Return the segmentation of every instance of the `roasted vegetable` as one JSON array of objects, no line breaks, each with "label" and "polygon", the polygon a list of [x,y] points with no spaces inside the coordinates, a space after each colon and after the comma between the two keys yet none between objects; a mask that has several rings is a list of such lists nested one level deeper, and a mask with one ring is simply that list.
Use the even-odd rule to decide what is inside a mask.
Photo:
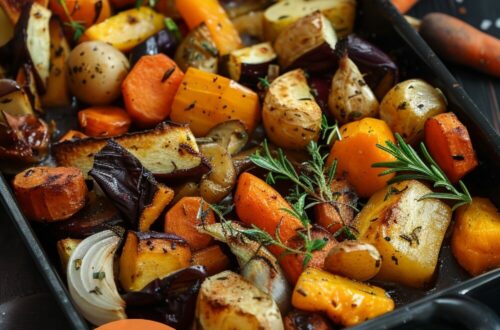
[{"label": "roasted vegetable", "polygon": [[376,147],[376,144],[385,145],[387,141],[395,142],[394,136],[386,123],[382,120],[370,118],[364,118],[364,119],[346,124],[340,128],[342,139],[335,142],[331,149],[330,154],[327,160],[327,164],[332,164],[334,160],[337,160],[337,176],[343,176],[354,188],[359,196],[364,197],[369,197],[373,194],[386,186],[386,182],[394,176],[393,174],[382,177],[378,175],[385,169],[381,168],[373,168],[372,164],[378,162],[386,162],[396,160],[393,156]]},{"label": "roasted vegetable", "polygon": [[356,10],[356,0],[317,0],[313,1],[305,0],[285,0],[277,3],[267,8],[264,15],[264,35],[266,40],[272,41],[288,26],[296,21],[300,18],[319,10],[330,22],[339,37],[343,37],[349,34],[353,28]]},{"label": "roasted vegetable", "polygon": [[358,215],[353,223],[354,228],[358,231],[358,240],[374,245],[378,250],[383,260],[381,267],[375,279],[390,281],[413,287],[422,287],[430,283],[436,268],[441,244],[451,219],[451,210],[449,206],[437,199],[419,199],[424,195],[432,191],[419,181],[404,181],[390,186],[374,194]]},{"label": "roasted vegetable", "polygon": [[94,105],[106,105],[117,99],[121,92],[121,84],[128,72],[129,66],[128,60],[122,53],[112,46],[102,41],[83,42],[72,50],[67,61],[69,85],[72,94],[79,100],[86,103]]},{"label": "roasted vegetable", "polygon": [[274,43],[274,45],[279,61],[281,67],[285,69],[296,68],[300,67],[305,68],[309,71],[321,72],[336,67],[335,45],[337,41],[337,37],[330,23],[324,15],[318,11],[313,12],[313,13],[303,17],[288,26],[279,34]]},{"label": "roasted vegetable", "polygon": [[452,236],[451,244],[453,253],[459,264],[469,272],[472,276],[476,276],[489,270],[500,267],[500,215],[497,209],[489,199],[483,198],[475,197],[471,204],[461,207],[457,212],[455,218],[455,224]]},{"label": "roasted vegetable", "polygon": [[171,202],[171,205],[173,205],[178,202],[178,201],[184,197],[195,197],[200,196],[199,189],[199,185],[197,182],[189,181],[187,182],[181,183],[181,184],[173,187],[174,191],[174,198]]},{"label": "roasted vegetable", "polygon": [[394,308],[394,302],[386,293],[382,288],[354,281],[314,268],[308,268],[301,275],[295,287],[292,298],[292,303],[294,307],[307,311],[314,312],[324,312],[332,320],[345,326],[352,326],[385,313],[392,311]]},{"label": "roasted vegetable", "polygon": [[14,53],[17,55],[14,57],[15,67],[19,67],[27,62],[32,65],[34,69],[37,86],[42,94],[45,90],[49,75],[50,65],[50,45],[49,22],[51,15],[51,11],[36,2],[32,2],[23,7],[22,14],[15,28]]},{"label": "roasted vegetable", "polygon": [[232,19],[249,13],[264,9],[274,2],[273,0],[221,0],[220,2],[226,11],[228,16]]},{"label": "roasted vegetable", "polygon": [[126,291],[139,291],[155,279],[162,279],[174,271],[190,266],[191,252],[189,246],[185,241],[176,235],[154,232],[140,232],[128,231],[120,259],[120,270],[119,279],[122,286]]},{"label": "roasted vegetable", "polygon": [[250,12],[232,19],[232,22],[235,28],[241,36],[243,45],[248,46],[264,41],[263,32],[264,15],[263,11],[258,11],[256,12]]},{"label": "roasted vegetable", "polygon": [[211,142],[214,142],[225,148],[230,155],[233,155],[241,151],[247,143],[249,138],[244,126],[242,122],[238,120],[230,120],[219,124],[211,129],[206,136]]},{"label": "roasted vegetable", "polygon": [[176,6],[183,19],[191,30],[197,27],[202,23],[205,23],[221,55],[225,55],[236,49],[241,48],[241,41],[237,32],[228,17],[226,13],[217,0],[205,0],[201,2],[197,0],[175,0]]},{"label": "roasted vegetable", "polygon": [[157,182],[151,172],[144,168],[140,161],[124,148],[113,140],[108,140],[107,144],[95,155],[93,167],[89,174],[97,183],[133,227],[141,231],[147,231],[151,225],[160,215],[163,210],[173,198],[173,191],[169,188]]},{"label": "roasted vegetable", "polygon": [[202,219],[198,219],[198,212],[200,212],[200,207],[202,207],[203,199],[199,197],[184,197],[168,210],[165,216],[164,228],[165,232],[174,234],[182,238],[188,242],[193,251],[199,250],[208,247],[213,241],[212,237],[206,234],[201,233],[196,229],[198,225],[210,224],[215,222],[215,217],[213,212],[205,203],[202,211],[204,215]]},{"label": "roasted vegetable", "polygon": [[188,329],[193,321],[197,294],[203,281],[207,275],[204,269],[199,266],[191,266],[172,273],[160,280],[156,279],[138,292],[130,292],[123,295],[127,306],[126,310],[128,318],[145,318],[168,324],[178,329]]},{"label": "roasted vegetable", "polygon": [[244,124],[246,129],[249,134],[253,132],[260,119],[260,111],[258,95],[253,91],[225,77],[209,73],[193,68],[189,68],[186,73],[173,102],[170,118],[177,122],[188,123],[195,136],[204,136],[216,125],[222,122],[233,119],[238,119]]},{"label": "roasted vegetable", "polygon": [[107,106],[102,107],[93,107],[82,110],[78,112],[78,121],[85,134],[92,137],[111,137],[123,134],[127,132],[131,124],[131,120],[128,114],[122,108]]},{"label": "roasted vegetable", "polygon": [[200,194],[203,199],[210,203],[217,203],[223,200],[232,190],[236,182],[236,174],[229,151],[217,143],[200,144],[200,151],[207,160],[211,164],[212,170],[203,176],[200,182]]},{"label": "roasted vegetable", "polygon": [[47,87],[45,92],[42,96],[41,102],[44,107],[66,107],[70,106],[71,102],[69,90],[68,67],[66,63],[69,57],[70,52],[70,48],[65,38],[62,24],[60,22],[57,18],[52,17],[49,24],[50,40],[50,70],[47,82]]},{"label": "roasted vegetable", "polygon": [[104,230],[120,227],[125,227],[125,222],[122,218],[118,210],[108,198],[91,191],[88,195],[88,201],[85,207],[65,221],[56,222],[50,225],[50,233],[57,238],[64,238],[69,237],[82,239]]},{"label": "roasted vegetable", "polygon": [[357,204],[358,198],[351,185],[344,179],[334,179],[330,185],[332,193],[336,196],[335,200],[332,204],[325,203],[321,203],[314,206],[315,219],[317,224],[323,227],[333,234],[335,233],[344,226],[349,225],[352,221],[355,215],[354,208]]},{"label": "roasted vegetable", "polygon": [[27,164],[39,162],[47,157],[49,148],[49,129],[46,123],[42,120],[33,115],[17,116],[10,115],[6,112],[2,112],[1,116],[5,119],[4,125],[0,127],[0,158],[14,166],[6,166],[2,169],[6,171],[10,167],[16,168],[21,163]]},{"label": "roasted vegetable", "polygon": [[373,91],[380,101],[390,89],[397,83],[399,76],[398,67],[391,58],[376,46],[354,34],[349,34],[348,36],[337,43],[336,51],[342,54],[347,53],[349,57],[357,66],[363,75],[364,80]]},{"label": "roasted vegetable", "polygon": [[192,265],[199,265],[204,267],[206,271],[209,276],[217,274],[230,268],[230,260],[229,258],[219,245],[213,245],[198,251],[194,252],[192,258]]},{"label": "roasted vegetable", "polygon": [[295,149],[304,149],[312,141],[316,141],[319,137],[321,122],[321,110],[315,101],[311,93],[303,70],[299,69],[285,73],[272,82],[266,94],[263,107],[263,123],[268,138],[279,147]]},{"label": "roasted vegetable", "polygon": [[230,271],[226,271],[210,277],[205,280],[202,285],[198,297],[195,313],[197,328],[207,330],[227,330],[231,329],[252,330],[262,329],[265,330],[278,330],[283,329],[283,325],[280,312],[275,302],[266,294],[252,285],[237,274]]},{"label": "roasted vegetable", "polygon": [[2,11],[6,18],[10,20],[10,22],[14,27],[18,21],[22,13],[23,8],[33,2],[36,2],[43,7],[47,7],[48,0],[14,0],[16,1],[8,0],[0,0],[0,11]]},{"label": "roasted vegetable", "polygon": [[310,328],[316,330],[332,330],[333,328],[330,324],[328,320],[321,314],[317,313],[311,313],[294,309],[285,316],[284,321],[284,330],[301,330]]},{"label": "roasted vegetable", "polygon": [[74,141],[82,139],[89,137],[83,133],[79,131],[73,130],[69,130],[57,141],[59,142],[70,141]]},{"label": "roasted vegetable", "polygon": [[184,76],[183,72],[177,67],[176,63],[164,54],[151,55],[144,56],[135,64],[130,73],[123,82],[122,87],[123,96],[126,109],[136,124],[141,127],[153,127],[163,121],[169,116],[174,98]]},{"label": "roasted vegetable", "polygon": [[39,113],[43,112],[40,96],[37,89],[36,84],[35,72],[32,66],[25,63],[18,71],[16,78],[17,83],[21,86],[28,96],[33,110]]},{"label": "roasted vegetable", "polygon": [[80,239],[66,238],[58,241],[57,242],[57,250],[60,260],[63,271],[66,272],[69,260],[70,260],[71,255],[81,241]]},{"label": "roasted vegetable", "polygon": [[424,124],[427,119],[438,114],[446,111],[446,101],[442,93],[437,89],[420,79],[411,79],[402,82],[393,87],[385,96],[380,104],[380,118],[387,123],[394,133],[399,133],[407,143],[411,144],[416,143],[422,139],[424,135]]},{"label": "roasted vegetable", "polygon": [[265,77],[267,74],[269,69],[269,65],[275,63],[277,56],[269,42],[265,42],[248,47],[232,51],[229,55],[228,64],[227,64],[230,77],[234,80],[251,87],[255,87],[259,81],[259,78]]},{"label": "roasted vegetable", "polygon": [[[199,152],[195,139],[190,130],[185,126],[170,124],[162,124],[153,130],[128,134],[115,138],[117,142],[135,156],[149,170],[159,177],[172,178],[195,176],[199,177],[210,169],[208,163]],[[53,145],[53,150],[57,163],[64,166],[75,166],[80,168],[86,177],[94,162],[94,155],[106,145],[107,139],[95,139],[90,138],[73,141],[67,141]]]},{"label": "roasted vegetable", "polygon": [[[16,81],[8,79],[0,79],[0,111],[5,112],[12,115],[33,115],[33,111],[32,106],[27,93],[23,89]],[[4,116],[0,116],[0,123],[5,123],[5,120]]]},{"label": "roasted vegetable", "polygon": [[64,220],[70,217],[85,206],[87,190],[82,173],[78,168],[60,167],[33,167],[20,173],[15,177],[13,182],[14,192],[20,206],[25,216],[31,220],[45,222],[50,222]]},{"label": "roasted vegetable", "polygon": [[143,6],[141,7],[123,11],[111,17],[100,23],[94,25],[86,30],[82,37],[83,41],[101,41],[107,43],[123,52],[127,52],[150,37],[164,28],[164,16],[156,12],[152,9],[148,7]]},{"label": "roasted vegetable", "polygon": [[178,47],[175,54],[175,61],[181,70],[186,71],[190,66],[206,72],[217,73],[218,69],[218,51],[209,30],[205,24],[201,23],[198,27],[189,32]]},{"label": "roasted vegetable", "polygon": [[366,83],[361,73],[354,63],[347,56],[343,56],[339,62],[339,67],[332,80],[331,89],[328,102],[330,112],[340,124],[344,124],[353,121],[368,117],[378,117],[379,104],[375,96],[370,88]]},{"label": "roasted vegetable", "polygon": [[478,164],[475,152],[466,127],[465,127],[452,112],[437,115],[430,118],[425,122],[424,131],[425,142],[430,154],[452,183],[456,183],[465,175],[474,169]]},{"label": "roasted vegetable", "polygon": [[154,35],[150,37],[140,44],[136,46],[131,50],[130,55],[130,62],[132,66],[143,56],[148,55],[154,55],[162,53],[172,58],[175,54],[175,52],[181,40],[180,40],[178,35],[172,31],[168,29],[163,29]]},{"label": "roasted vegetable", "polygon": [[351,241],[343,241],[332,248],[325,259],[324,268],[328,271],[334,274],[340,275],[354,280],[363,281],[367,281],[374,277],[379,272],[382,262],[381,256],[377,249],[372,245],[367,243]]},{"label": "roasted vegetable", "polygon": [[80,242],[71,255],[67,268],[67,277],[69,292],[78,309],[87,320],[95,325],[101,325],[112,321],[126,318],[124,309],[125,303],[118,293],[114,278],[114,269],[113,264],[115,252],[119,245],[120,239],[113,231],[107,230],[91,236]]},{"label": "roasted vegetable", "polygon": [[[82,30],[88,28],[94,24],[99,23],[111,16],[111,8],[109,0],[50,0],[50,9],[63,20],[63,22],[72,27],[71,32],[75,33],[80,29]],[[78,23],[79,25],[71,25],[72,21]],[[64,7],[64,6],[66,6],[67,12]],[[77,29],[73,28],[77,26]]]}]

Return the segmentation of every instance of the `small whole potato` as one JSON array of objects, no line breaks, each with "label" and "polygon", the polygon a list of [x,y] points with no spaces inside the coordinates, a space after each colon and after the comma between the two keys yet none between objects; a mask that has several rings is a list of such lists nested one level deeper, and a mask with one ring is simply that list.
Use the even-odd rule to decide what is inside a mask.
[{"label": "small whole potato", "polygon": [[424,125],[427,119],[440,113],[446,112],[446,101],[443,95],[440,91],[421,79],[411,79],[402,82],[393,87],[385,96],[380,105],[380,118],[386,122],[394,133],[399,133],[407,143],[413,144],[422,140],[424,131]]},{"label": "small whole potato", "polygon": [[379,271],[381,266],[382,260],[380,253],[373,245],[367,243],[348,241],[343,241],[332,248],[325,259],[324,268],[332,273],[347,277],[355,280],[366,281],[374,277]]},{"label": "small whole potato", "polygon": [[129,63],[124,54],[109,44],[99,41],[90,41],[82,43],[73,49],[70,54],[67,62],[69,86],[71,93],[80,101],[93,105],[108,105],[119,97],[121,90],[121,85],[127,74],[129,69]]}]

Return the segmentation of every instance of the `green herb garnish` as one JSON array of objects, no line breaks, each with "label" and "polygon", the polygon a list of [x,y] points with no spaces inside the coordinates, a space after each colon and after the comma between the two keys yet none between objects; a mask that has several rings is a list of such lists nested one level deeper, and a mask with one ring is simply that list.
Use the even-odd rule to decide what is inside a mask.
[{"label": "green herb garnish", "polygon": [[82,263],[82,259],[76,259],[75,258],[74,263],[75,270],[79,270],[81,267]]},{"label": "green herb garnish", "polygon": [[328,145],[332,145],[331,144],[334,138],[338,140],[342,140],[342,139],[337,122],[336,124],[330,125],[329,126],[327,118],[324,114],[322,117],[321,126],[321,138],[326,141],[327,146]]},{"label": "green herb garnish", "polygon": [[168,31],[172,32],[177,39],[181,41],[182,37],[179,29],[176,23],[169,17],[167,17],[166,19],[165,17],[164,23]]},{"label": "green herb garnish", "polygon": [[106,272],[93,272],[93,279],[103,280],[104,279],[106,274],[104,273]]},{"label": "green herb garnish", "polygon": [[83,34],[85,30],[85,26],[81,23],[83,22],[74,21],[68,9],[66,2],[66,0],[57,0],[63,9],[64,12],[68,20],[68,23],[63,24],[73,29],[74,33],[73,37],[74,41],[78,41],[79,39]]},{"label": "green herb garnish", "polygon": [[267,76],[263,78],[259,77],[258,79],[260,84],[264,89],[268,89],[270,87],[270,83]]}]

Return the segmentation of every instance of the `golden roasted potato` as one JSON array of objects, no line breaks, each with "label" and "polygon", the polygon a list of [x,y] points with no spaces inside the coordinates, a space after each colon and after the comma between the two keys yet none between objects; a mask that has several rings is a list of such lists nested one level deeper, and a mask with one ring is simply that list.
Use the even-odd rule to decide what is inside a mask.
[{"label": "golden roasted potato", "polygon": [[343,241],[332,248],[325,259],[324,268],[330,272],[336,274],[356,280],[361,281],[366,281],[376,276],[380,269],[382,262],[381,256],[377,249],[372,244],[353,241]]},{"label": "golden roasted potato", "polygon": [[394,133],[399,133],[405,141],[411,144],[418,142],[423,138],[423,132],[425,121],[429,118],[433,116],[446,111],[446,100],[440,91],[421,79],[411,79],[402,82],[393,87],[385,96],[380,105],[380,118],[386,122]]},{"label": "golden roasted potato", "polygon": [[66,272],[68,262],[70,259],[71,255],[81,241],[82,240],[78,239],[66,238],[67,239],[62,239],[57,242],[57,250],[61,263],[62,269]]},{"label": "golden roasted potato", "polygon": [[120,258],[120,268],[119,279],[122,286],[126,291],[139,291],[152,281],[156,279],[160,279],[166,276],[170,273],[190,265],[191,261],[191,253],[189,245],[182,239],[176,235],[156,232],[139,232],[129,231]]},{"label": "golden roasted potato", "polygon": [[276,304],[269,295],[266,294],[248,282],[239,275],[231,271],[225,271],[208,278],[204,281],[199,292],[195,313],[197,330],[230,330],[234,329],[245,330],[279,330],[283,329],[283,324],[280,312]]},{"label": "golden roasted potato", "polygon": [[374,194],[354,220],[353,225],[359,233],[358,240],[372,244],[377,248],[382,257],[383,262],[375,279],[390,281],[413,287],[422,287],[429,283],[436,268],[440,248],[446,231],[451,219],[451,210],[449,206],[440,200],[434,199],[419,200],[422,196],[432,192],[427,186],[417,181],[412,180],[394,184]]}]

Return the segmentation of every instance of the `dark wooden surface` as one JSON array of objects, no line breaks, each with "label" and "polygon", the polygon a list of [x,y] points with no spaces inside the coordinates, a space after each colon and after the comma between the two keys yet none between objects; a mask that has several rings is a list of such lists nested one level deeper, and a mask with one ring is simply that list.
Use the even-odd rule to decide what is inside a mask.
[{"label": "dark wooden surface", "polygon": [[[47,287],[36,268],[13,226],[4,211],[0,207],[0,330],[69,329],[65,321],[64,316],[49,293]],[[500,0],[421,0],[419,4],[409,13],[416,17],[420,17],[426,13],[432,11],[446,12],[458,17],[478,27],[484,19],[490,20],[493,24],[485,31],[500,38],[500,26],[496,27],[495,22],[498,18],[500,24]],[[476,103],[481,111],[485,113],[495,128],[500,132],[500,112],[499,108],[500,94],[500,80],[465,68],[448,65],[458,80]]]}]

